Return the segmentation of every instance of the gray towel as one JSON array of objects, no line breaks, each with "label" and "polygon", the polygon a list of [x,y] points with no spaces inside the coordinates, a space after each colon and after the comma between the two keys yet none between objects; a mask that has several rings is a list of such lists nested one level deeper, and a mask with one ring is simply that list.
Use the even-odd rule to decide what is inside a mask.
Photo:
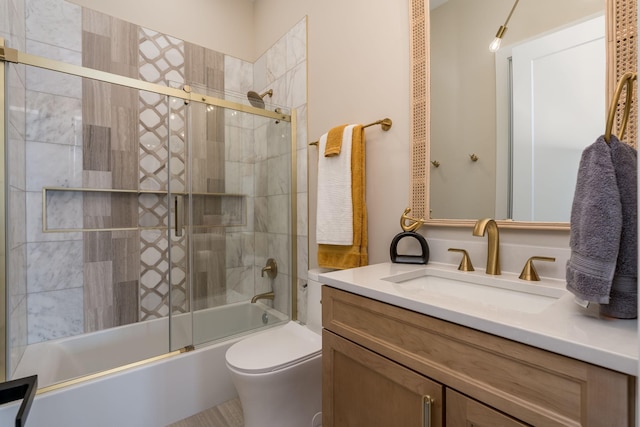
[{"label": "gray towel", "polygon": [[[593,144],[585,149],[581,158],[571,214],[571,229],[570,240],[571,256],[566,268],[567,289],[580,299],[601,304],[601,312],[610,316],[628,318],[637,316],[636,302],[637,298],[637,177],[637,153],[633,148],[621,142],[612,134],[608,145],[602,136]],[[635,286],[628,286],[632,280]]]}]

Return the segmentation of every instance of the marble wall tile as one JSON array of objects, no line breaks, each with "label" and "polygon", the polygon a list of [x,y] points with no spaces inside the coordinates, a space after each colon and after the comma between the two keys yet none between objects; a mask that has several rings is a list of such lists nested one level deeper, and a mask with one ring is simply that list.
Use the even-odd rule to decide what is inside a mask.
[{"label": "marble wall tile", "polygon": [[33,40],[76,51],[81,51],[82,45],[81,37],[82,19],[81,7],[70,2],[57,0],[26,0],[26,34],[27,38]]},{"label": "marble wall tile", "polygon": [[224,65],[225,86],[224,88],[225,92],[234,92],[238,94],[245,94],[251,90],[255,90],[253,87],[253,69],[252,64],[246,61],[228,55],[225,56]]},{"label": "marble wall tile", "polygon": [[257,197],[268,196],[268,179],[269,173],[268,166],[268,162],[265,158],[265,160],[257,162],[254,166],[254,176],[255,184],[254,188],[255,196]]},{"label": "marble wall tile", "polygon": [[34,142],[27,142],[26,147],[26,157],[27,161],[26,170],[26,174],[27,178],[26,182],[28,191],[41,191],[43,187],[82,187],[82,148],[77,146],[71,146],[62,144],[58,144]]},{"label": "marble wall tile", "polygon": [[[34,67],[27,67],[26,71],[27,85],[30,91],[39,92],[44,92],[53,95],[57,95],[76,99],[80,99],[82,95],[82,80],[80,77],[68,75],[63,73],[51,71]],[[74,106],[77,108],[77,104]]]},{"label": "marble wall tile", "polygon": [[296,117],[297,121],[296,134],[296,142],[298,150],[308,150],[309,147],[308,144],[310,142],[308,138],[307,123],[307,107],[306,103],[296,108],[297,115]]},{"label": "marble wall tile", "polygon": [[287,91],[288,97],[286,105],[296,108],[299,106],[306,104],[307,73],[306,62],[303,62],[287,72],[287,80],[289,84]]},{"label": "marble wall tile", "polygon": [[308,311],[307,307],[308,295],[308,290],[307,281],[298,277],[297,284],[297,306],[298,320],[303,323],[307,323],[307,315]]},{"label": "marble wall tile", "polygon": [[[28,39],[26,43],[26,49],[29,54],[40,56],[70,64],[77,65],[82,65],[82,53],[78,50],[69,49],[56,45],[49,44],[46,40],[42,41]],[[51,84],[50,89],[55,89]]]},{"label": "marble wall tile", "polygon": [[4,22],[2,27],[6,33],[6,40],[8,41],[7,45],[13,48],[23,51],[25,50],[26,34],[25,13],[26,15],[24,1],[20,0],[16,1],[10,1],[6,2],[6,11],[8,20]]},{"label": "marble wall tile", "polygon": [[81,142],[78,138],[81,132],[82,103],[80,99],[27,90],[26,106],[27,110],[26,122],[27,126],[26,139],[30,141],[48,142],[58,144],[77,145]]},{"label": "marble wall tile", "polygon": [[10,318],[9,323],[10,327],[9,334],[9,339],[10,355],[8,363],[9,367],[9,375],[12,377],[19,362],[23,355],[27,345],[27,300],[26,296],[22,296],[18,301],[17,305],[10,313]]},{"label": "marble wall tile", "polygon": [[82,288],[74,288],[30,294],[27,297],[28,327],[28,344],[40,342],[84,333],[83,304],[83,293]]},{"label": "marble wall tile", "polygon": [[283,273],[290,271],[291,264],[290,253],[291,246],[289,236],[285,234],[281,234],[269,233],[268,240],[268,248],[266,253],[268,257],[274,258],[278,262],[279,268]]},{"label": "marble wall tile", "polygon": [[268,159],[267,164],[268,173],[267,184],[267,195],[279,195],[288,193],[290,190],[289,182],[290,176],[290,163],[289,156],[285,155]]},{"label": "marble wall tile", "polygon": [[249,299],[254,296],[254,285],[253,287],[254,279],[254,266],[242,266],[244,267],[232,268],[227,269],[226,283],[227,289],[237,293],[243,295],[245,299]]},{"label": "marble wall tile", "polygon": [[9,299],[7,307],[10,312],[15,309],[17,305],[27,293],[27,269],[26,271],[27,262],[26,245],[23,244],[9,250],[9,256],[7,259],[7,292]]},{"label": "marble wall tile", "polygon": [[26,242],[26,195],[24,191],[9,187],[8,200],[8,210],[10,221],[8,221],[7,228],[8,232],[6,237],[8,248],[15,248],[20,246]]},{"label": "marble wall tile", "polygon": [[6,168],[6,172],[8,177],[8,184],[15,189],[24,191],[26,188],[26,178],[25,171],[26,167],[25,162],[25,145],[24,140],[9,138],[7,146],[8,160]]},{"label": "marble wall tile", "polygon": [[268,206],[268,197],[255,197],[254,200],[254,227],[255,231],[260,232],[268,232],[268,213],[269,215]]},{"label": "marble wall tile", "polygon": [[82,241],[62,241],[60,242],[40,242],[27,244],[27,267],[28,271],[27,290],[31,293],[81,287],[83,283],[83,246]]},{"label": "marble wall tile", "polygon": [[12,1],[6,0],[2,0],[0,3],[0,32],[7,41],[11,40],[10,23],[11,22],[10,18],[14,5]]},{"label": "marble wall tile", "polygon": [[308,236],[308,201],[306,195],[308,193],[298,193],[296,203],[297,201],[297,225],[296,223],[297,231],[297,236]]},{"label": "marble wall tile", "polygon": [[258,90],[262,91],[268,86],[267,75],[267,58],[266,54],[262,54],[253,65],[253,84],[256,89],[253,90],[259,91]]},{"label": "marble wall tile", "polygon": [[[60,192],[49,192],[47,195],[47,225],[49,230],[62,229],[81,229],[83,222],[82,194],[77,192],[58,191]],[[28,192],[26,201],[27,211],[27,242],[44,241],[77,240],[82,240],[82,232],[54,232],[42,233],[42,192]]]},{"label": "marble wall tile", "polygon": [[308,238],[305,236],[298,236],[297,239],[298,254],[297,261],[297,274],[299,278],[306,280],[308,275],[309,264],[308,257]]},{"label": "marble wall tile", "polygon": [[283,76],[287,68],[286,58],[287,50],[287,44],[286,37],[281,37],[266,53],[266,62],[267,82],[270,84]]},{"label": "marble wall tile", "polygon": [[307,189],[308,183],[308,169],[307,148],[297,150],[296,157],[296,162],[297,168],[296,172],[297,192],[303,196],[306,200]]},{"label": "marble wall tile", "polygon": [[26,77],[26,66],[17,64],[10,64],[8,68],[7,81],[8,79],[8,92],[6,100],[9,107],[8,116],[8,132],[9,138],[21,141],[25,140],[26,130],[26,91],[25,87]]},{"label": "marble wall tile", "polygon": [[273,303],[273,307],[277,310],[288,315],[291,313],[291,276],[285,272],[285,269],[281,274],[280,271],[278,275],[275,279],[271,279],[273,289],[275,296]]},{"label": "marble wall tile", "polygon": [[268,217],[267,224],[268,232],[271,233],[287,234],[289,232],[290,216],[290,199],[288,195],[276,195],[272,196],[268,196],[267,201]]},{"label": "marble wall tile", "polygon": [[306,42],[307,34],[306,17],[300,21],[285,35],[286,43],[286,65],[288,70],[292,69],[306,60]]}]

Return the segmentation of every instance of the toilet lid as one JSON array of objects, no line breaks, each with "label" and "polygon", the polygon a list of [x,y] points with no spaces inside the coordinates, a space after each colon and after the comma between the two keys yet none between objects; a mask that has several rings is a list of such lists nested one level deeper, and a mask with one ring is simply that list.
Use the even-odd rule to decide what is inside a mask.
[{"label": "toilet lid", "polygon": [[321,354],[321,336],[294,322],[288,322],[285,326],[272,329],[240,341],[231,346],[226,352],[226,362],[233,368],[240,371],[250,373],[261,373],[275,371]]}]

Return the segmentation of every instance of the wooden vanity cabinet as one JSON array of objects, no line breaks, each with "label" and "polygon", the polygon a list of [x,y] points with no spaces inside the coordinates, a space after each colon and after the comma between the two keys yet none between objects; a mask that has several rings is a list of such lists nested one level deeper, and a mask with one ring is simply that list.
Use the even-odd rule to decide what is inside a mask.
[{"label": "wooden vanity cabinet", "polygon": [[455,324],[323,285],[323,427],[424,426],[425,400],[430,402],[430,418],[431,426],[567,426],[632,426],[634,421],[635,378],[627,375]]}]

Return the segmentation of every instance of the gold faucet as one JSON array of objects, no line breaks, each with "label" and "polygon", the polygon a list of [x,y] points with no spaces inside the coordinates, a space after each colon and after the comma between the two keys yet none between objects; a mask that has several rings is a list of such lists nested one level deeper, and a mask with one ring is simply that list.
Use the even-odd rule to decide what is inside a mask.
[{"label": "gold faucet", "polygon": [[260,299],[267,299],[274,300],[275,296],[275,293],[272,291],[268,292],[255,295],[251,300],[251,303],[255,303]]},{"label": "gold faucet", "polygon": [[500,269],[499,250],[499,231],[496,222],[490,218],[485,218],[477,221],[474,226],[473,233],[474,236],[484,236],[486,231],[488,230],[488,251],[486,269],[486,274],[495,275],[500,275],[501,273]]}]

